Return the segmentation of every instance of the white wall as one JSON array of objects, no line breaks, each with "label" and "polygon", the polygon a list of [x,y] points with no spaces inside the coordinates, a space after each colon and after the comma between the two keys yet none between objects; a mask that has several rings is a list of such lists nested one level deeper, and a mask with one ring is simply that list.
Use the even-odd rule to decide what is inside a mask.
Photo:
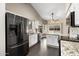
[{"label": "white wall", "polygon": [[75,11],[75,25],[79,26],[79,3],[75,3],[74,5]]},{"label": "white wall", "polygon": [[41,21],[41,18],[34,8],[30,5],[32,4],[26,3],[7,3],[6,6],[6,10],[7,10],[16,14],[24,17],[29,19],[30,20],[39,20],[41,22],[39,23],[43,23]]},{"label": "white wall", "polygon": [[5,4],[4,3],[0,3],[0,56],[4,56],[5,54]]}]

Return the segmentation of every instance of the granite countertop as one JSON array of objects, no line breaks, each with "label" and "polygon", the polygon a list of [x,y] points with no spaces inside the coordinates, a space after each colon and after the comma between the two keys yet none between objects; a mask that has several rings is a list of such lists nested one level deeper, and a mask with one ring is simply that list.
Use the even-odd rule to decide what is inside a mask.
[{"label": "granite countertop", "polygon": [[79,56],[79,42],[75,42],[65,41],[61,40],[61,56]]},{"label": "granite countertop", "polygon": [[62,40],[70,41],[79,42],[79,39],[75,38],[71,38],[67,36],[61,36],[61,40]]},{"label": "granite countertop", "polygon": [[58,33],[40,33],[42,34],[53,35],[61,35]]}]

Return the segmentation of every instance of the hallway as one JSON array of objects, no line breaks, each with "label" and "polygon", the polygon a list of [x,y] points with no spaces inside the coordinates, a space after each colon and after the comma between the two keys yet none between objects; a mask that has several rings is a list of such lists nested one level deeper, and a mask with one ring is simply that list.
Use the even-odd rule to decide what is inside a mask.
[{"label": "hallway", "polygon": [[46,44],[46,39],[41,39],[40,43],[39,43],[32,47],[30,49],[28,56],[58,56],[59,54],[59,49],[58,48],[48,47]]}]

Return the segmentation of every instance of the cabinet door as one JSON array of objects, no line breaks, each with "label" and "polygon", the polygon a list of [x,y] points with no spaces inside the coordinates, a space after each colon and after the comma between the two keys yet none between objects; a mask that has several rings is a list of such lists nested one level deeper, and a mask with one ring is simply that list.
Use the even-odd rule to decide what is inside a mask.
[{"label": "cabinet door", "polygon": [[66,24],[70,26],[71,26],[71,21],[70,14],[67,19],[66,17]]},{"label": "cabinet door", "polygon": [[71,26],[74,27],[75,25],[75,12],[71,12]]},{"label": "cabinet door", "polygon": [[30,34],[29,37],[29,47],[33,46],[34,45],[38,42],[38,38],[37,34]]}]

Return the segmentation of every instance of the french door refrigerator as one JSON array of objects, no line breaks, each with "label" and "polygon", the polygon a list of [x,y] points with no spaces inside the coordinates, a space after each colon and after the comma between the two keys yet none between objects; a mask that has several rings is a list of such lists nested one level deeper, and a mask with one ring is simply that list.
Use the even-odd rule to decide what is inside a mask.
[{"label": "french door refrigerator", "polygon": [[6,55],[9,56],[23,56],[28,54],[29,50],[29,39],[27,31],[27,19],[23,17],[15,15],[11,13],[7,12],[5,15],[5,21],[6,35],[6,41],[5,39],[6,43]]}]

